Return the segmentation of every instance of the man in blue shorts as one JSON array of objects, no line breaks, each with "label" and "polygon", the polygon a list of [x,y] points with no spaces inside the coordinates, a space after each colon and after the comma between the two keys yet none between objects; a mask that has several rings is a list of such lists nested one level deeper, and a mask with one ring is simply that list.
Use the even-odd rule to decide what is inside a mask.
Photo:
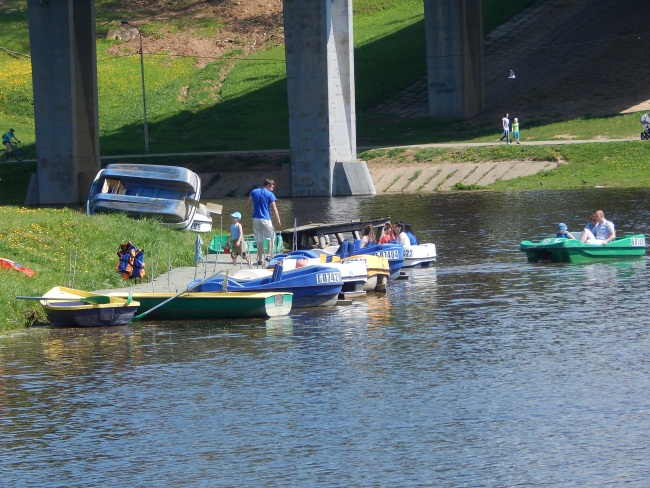
[{"label": "man in blue shorts", "polygon": [[266,179],[262,187],[256,189],[251,192],[246,203],[252,208],[254,237],[257,247],[257,264],[261,266],[264,252],[264,241],[269,240],[269,251],[275,239],[275,233],[270,212],[273,211],[277,221],[278,227],[281,227],[281,222],[276,203],[276,197],[272,192],[275,187],[275,182],[271,179]]}]

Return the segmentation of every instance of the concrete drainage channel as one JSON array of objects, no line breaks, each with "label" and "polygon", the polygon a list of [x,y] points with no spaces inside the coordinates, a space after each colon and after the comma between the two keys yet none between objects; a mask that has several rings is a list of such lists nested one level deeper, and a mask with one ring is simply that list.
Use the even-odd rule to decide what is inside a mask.
[{"label": "concrete drainage channel", "polygon": [[[558,163],[546,161],[510,161],[504,162],[460,163],[450,164],[408,164],[400,165],[368,162],[368,169],[377,194],[404,193],[425,193],[450,190],[457,184],[486,186],[499,180],[505,180],[534,174],[557,167]],[[200,173],[203,183],[202,198],[245,197],[255,188],[261,185],[265,178],[274,179],[278,185],[276,193],[279,197],[291,196],[284,191],[284,181],[290,181],[290,165],[284,165],[280,168],[256,171],[213,173]]]},{"label": "concrete drainage channel", "polygon": [[505,180],[534,174],[557,167],[558,163],[545,161],[525,161],[513,162],[502,162],[467,163],[447,164],[409,164],[401,168],[394,165],[378,165],[368,164],[370,174],[376,189],[377,194],[398,193],[427,193],[437,191],[451,190],[458,183],[485,186],[500,180]]}]

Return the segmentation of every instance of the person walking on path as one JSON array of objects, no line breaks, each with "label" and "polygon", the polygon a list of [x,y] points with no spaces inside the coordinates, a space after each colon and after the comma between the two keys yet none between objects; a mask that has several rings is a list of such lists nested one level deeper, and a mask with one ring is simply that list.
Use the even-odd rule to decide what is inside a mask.
[{"label": "person walking on path", "polygon": [[264,249],[264,241],[269,240],[269,250],[274,243],[275,233],[271,217],[271,209],[277,220],[278,227],[281,227],[281,220],[275,203],[277,199],[272,192],[275,187],[275,182],[271,179],[266,179],[261,187],[254,190],[250,193],[246,204],[251,207],[253,216],[253,224],[254,238],[257,245],[257,264],[262,265]]},{"label": "person walking on path", "polygon": [[518,118],[515,117],[512,126],[513,138],[516,142],[516,144],[520,144],[519,137],[520,137],[519,132],[519,128],[520,124],[519,123]]},{"label": "person walking on path", "polygon": [[502,117],[502,122],[503,136],[499,139],[500,143],[505,137],[507,144],[511,144],[509,136],[510,131],[509,122],[509,114],[505,113],[503,119]]}]

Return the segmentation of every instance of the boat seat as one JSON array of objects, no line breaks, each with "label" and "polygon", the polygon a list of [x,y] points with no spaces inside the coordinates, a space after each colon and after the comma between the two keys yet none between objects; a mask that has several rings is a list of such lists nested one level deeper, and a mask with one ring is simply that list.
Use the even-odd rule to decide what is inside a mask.
[{"label": "boat seat", "polygon": [[224,247],[226,243],[229,239],[229,235],[216,235],[212,240],[209,246],[208,251],[209,254],[220,254],[224,253]]},{"label": "boat seat", "polygon": [[130,195],[109,194],[99,193],[88,199],[88,206],[93,209],[93,213],[97,213],[122,211],[126,208],[133,209],[126,212],[137,217],[162,217],[163,223],[173,223],[182,222],[187,219],[188,209],[184,202],[165,199],[150,198]]}]

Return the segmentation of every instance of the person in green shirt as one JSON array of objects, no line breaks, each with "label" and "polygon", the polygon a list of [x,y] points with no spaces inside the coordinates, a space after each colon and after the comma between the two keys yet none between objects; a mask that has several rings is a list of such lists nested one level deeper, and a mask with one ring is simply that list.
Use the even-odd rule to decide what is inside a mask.
[{"label": "person in green shirt", "polygon": [[512,125],[513,135],[513,137],[516,142],[516,144],[520,144],[519,137],[519,125],[518,118],[514,118],[514,121]]}]

